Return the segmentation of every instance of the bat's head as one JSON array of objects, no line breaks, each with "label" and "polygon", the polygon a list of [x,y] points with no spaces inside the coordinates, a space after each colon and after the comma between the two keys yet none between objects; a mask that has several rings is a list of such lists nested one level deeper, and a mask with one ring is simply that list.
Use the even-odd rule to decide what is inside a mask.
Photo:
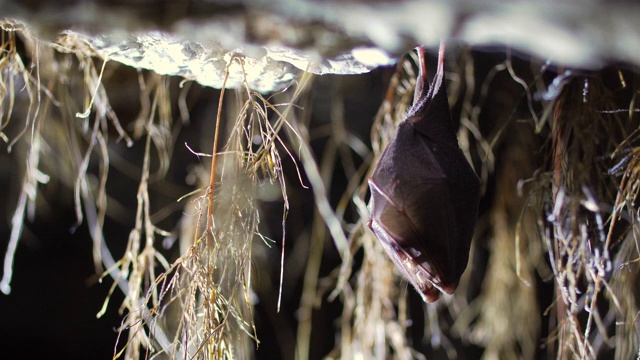
[{"label": "bat's head", "polygon": [[460,275],[458,259],[454,258],[451,246],[455,241],[450,235],[449,219],[446,202],[442,207],[433,208],[425,205],[442,202],[441,197],[445,195],[444,184],[431,186],[411,186],[411,197],[404,196],[406,186],[392,173],[388,173],[385,167],[377,168],[373,178],[369,180],[371,195],[370,207],[371,215],[368,225],[385,250],[390,259],[395,263],[396,267],[421,295],[425,301],[433,302],[438,299],[441,293],[452,294],[457,286]]},{"label": "bat's head", "polygon": [[410,282],[422,297],[424,301],[433,302],[437,300],[440,296],[441,292],[450,295],[454,292],[457,286],[457,281],[452,281],[435,266],[428,262],[421,261],[415,256],[416,252],[415,248],[401,246],[398,242],[390,238],[388,232],[378,223],[374,220],[370,220],[368,226],[380,241],[390,259],[395,263],[396,267],[403,274],[404,278]]},{"label": "bat's head", "polygon": [[[433,302],[439,299],[441,292],[449,295],[453,294],[458,284],[448,281],[444,275],[436,268],[427,263],[422,263],[418,262],[415,256],[411,254],[411,250],[399,246],[397,242],[391,241],[384,236],[377,236],[390,259],[395,263],[397,268],[418,292],[424,301],[429,302]],[[369,228],[376,234],[380,233],[379,225],[374,221],[369,221]]]}]

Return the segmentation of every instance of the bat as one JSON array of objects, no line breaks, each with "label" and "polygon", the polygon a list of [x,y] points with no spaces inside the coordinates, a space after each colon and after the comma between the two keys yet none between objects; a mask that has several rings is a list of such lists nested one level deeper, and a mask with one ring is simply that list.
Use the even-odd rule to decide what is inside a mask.
[{"label": "bat", "polygon": [[471,241],[474,233],[480,198],[480,180],[459,147],[450,112],[444,80],[444,42],[441,41],[436,74],[430,85],[428,81],[423,47],[418,47],[419,70],[413,103],[403,121],[399,124],[397,132],[382,154],[368,182],[371,194],[369,208],[371,215],[368,225],[387,253],[404,276],[417,290],[425,302],[436,302],[442,292],[450,295],[454,292],[467,265]]}]

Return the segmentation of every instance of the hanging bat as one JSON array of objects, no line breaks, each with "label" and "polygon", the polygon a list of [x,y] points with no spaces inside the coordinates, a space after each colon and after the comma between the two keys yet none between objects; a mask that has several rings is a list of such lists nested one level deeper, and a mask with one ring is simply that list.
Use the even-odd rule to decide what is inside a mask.
[{"label": "hanging bat", "polygon": [[441,292],[452,295],[467,265],[471,240],[474,232],[480,197],[480,181],[458,145],[456,133],[451,118],[444,79],[444,42],[440,46],[436,73],[430,87],[428,81],[423,47],[418,47],[419,73],[413,102],[406,117],[399,125],[396,134],[382,154],[369,182],[371,197],[369,205],[371,216],[368,225],[403,275],[418,291],[426,302],[437,301]]}]

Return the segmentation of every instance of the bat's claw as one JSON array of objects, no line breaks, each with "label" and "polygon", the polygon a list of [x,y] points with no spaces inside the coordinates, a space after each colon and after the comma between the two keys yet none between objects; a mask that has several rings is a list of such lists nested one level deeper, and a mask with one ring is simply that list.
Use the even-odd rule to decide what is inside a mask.
[{"label": "bat's claw", "polygon": [[439,51],[437,69],[432,83],[429,85],[428,74],[426,67],[425,48],[422,44],[416,48],[418,56],[418,75],[416,81],[416,85],[413,104],[411,110],[409,111],[410,117],[419,113],[424,112],[440,89],[443,84],[444,72],[444,62],[445,42],[441,40]]}]

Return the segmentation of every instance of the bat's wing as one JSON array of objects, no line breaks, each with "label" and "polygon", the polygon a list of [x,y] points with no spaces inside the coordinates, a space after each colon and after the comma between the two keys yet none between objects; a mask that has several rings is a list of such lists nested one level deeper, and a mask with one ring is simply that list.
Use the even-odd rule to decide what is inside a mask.
[{"label": "bat's wing", "polygon": [[454,291],[466,266],[477,215],[480,193],[480,182],[458,145],[456,134],[451,118],[444,80],[444,43],[441,43],[437,70],[429,90],[423,48],[418,51],[420,68],[414,103],[408,112],[407,117],[399,126],[396,134],[383,153],[369,182],[372,196],[370,204],[371,214],[370,227],[403,274],[420,292],[427,301],[433,301],[438,298],[440,291],[450,294]]},{"label": "bat's wing", "polygon": [[456,287],[459,279],[454,256],[456,247],[454,232],[455,221],[450,199],[446,176],[434,156],[416,136],[411,123],[407,122],[399,126],[398,133],[387,150],[383,155],[369,183],[371,191],[371,215],[370,226],[398,267],[427,300],[433,301],[439,297],[439,290],[451,294]]}]

